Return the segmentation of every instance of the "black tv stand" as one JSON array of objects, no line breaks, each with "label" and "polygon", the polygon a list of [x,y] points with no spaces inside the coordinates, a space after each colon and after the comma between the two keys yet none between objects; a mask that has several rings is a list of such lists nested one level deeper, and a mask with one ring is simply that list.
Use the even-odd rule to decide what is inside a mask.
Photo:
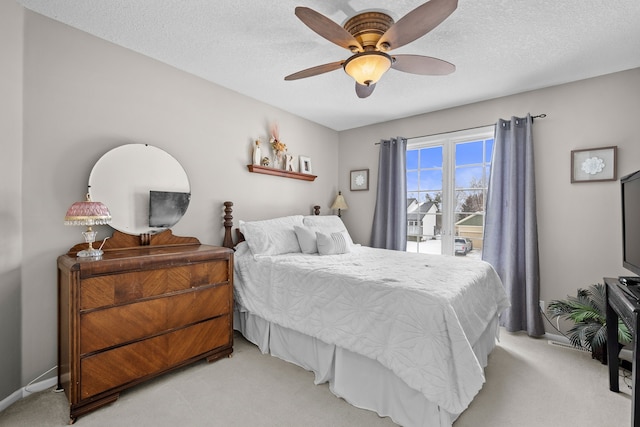
[{"label": "black tv stand", "polygon": [[640,376],[637,371],[640,367],[640,340],[636,336],[640,328],[640,303],[627,297],[624,290],[633,288],[628,284],[623,286],[618,278],[604,278],[606,289],[606,313],[607,335],[607,348],[609,375],[609,386],[611,391],[619,393],[619,377],[618,370],[620,349],[618,345],[618,319],[622,320],[629,330],[632,337],[631,345],[633,349],[632,370],[631,427],[640,427],[640,416],[636,417],[637,411],[640,411]]},{"label": "black tv stand", "polygon": [[619,283],[629,286],[635,286],[640,285],[640,277],[636,276],[619,276],[618,279]]}]

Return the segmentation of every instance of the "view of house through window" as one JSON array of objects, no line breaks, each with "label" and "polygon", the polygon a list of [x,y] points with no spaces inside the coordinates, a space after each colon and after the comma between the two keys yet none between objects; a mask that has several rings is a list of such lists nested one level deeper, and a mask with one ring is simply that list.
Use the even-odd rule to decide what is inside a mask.
[{"label": "view of house through window", "polygon": [[407,251],[412,252],[466,256],[481,258],[483,239],[485,205],[494,138],[494,126],[414,139],[409,141],[407,149]]}]

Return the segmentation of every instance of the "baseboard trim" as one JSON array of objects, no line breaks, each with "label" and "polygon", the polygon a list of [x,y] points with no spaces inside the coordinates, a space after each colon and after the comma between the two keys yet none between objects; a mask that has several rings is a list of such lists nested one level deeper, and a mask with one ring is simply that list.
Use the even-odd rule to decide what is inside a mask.
[{"label": "baseboard trim", "polygon": [[561,335],[553,334],[546,332],[543,336],[543,338],[548,340],[565,344],[570,344],[570,340],[566,337]]},{"label": "baseboard trim", "polygon": [[14,403],[20,400],[23,396],[23,389],[19,389],[1,401],[0,402],[0,412],[2,412],[3,411]]},{"label": "baseboard trim", "polygon": [[[545,339],[562,344],[566,344],[567,345],[572,346],[569,339],[561,335],[547,333],[542,337]],[[627,347],[623,347],[619,354],[620,359],[623,359],[629,361],[633,361],[633,351]]]},{"label": "baseboard trim", "polygon": [[1,401],[0,402],[0,412],[4,410],[16,402],[23,398],[28,396],[33,393],[42,391],[57,385],[57,378],[53,377],[36,383],[31,384],[16,391]]}]

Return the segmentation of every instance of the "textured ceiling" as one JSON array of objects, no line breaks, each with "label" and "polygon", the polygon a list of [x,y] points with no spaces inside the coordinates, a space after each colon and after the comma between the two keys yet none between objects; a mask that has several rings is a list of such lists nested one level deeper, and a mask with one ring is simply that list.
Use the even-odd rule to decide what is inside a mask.
[{"label": "textured ceiling", "polygon": [[354,94],[354,81],[341,70],[301,80],[285,82],[283,76],[313,66],[346,59],[350,53],[317,35],[294,16],[295,6],[308,6],[342,25],[350,16],[366,10],[383,10],[397,20],[421,4],[423,0],[276,0],[16,0],[29,9],[223,86],[336,130],[342,130],[546,87],[623,70],[640,67],[640,0],[620,0],[608,2],[600,0],[459,0],[457,10],[437,28],[423,37],[392,52],[417,54],[441,58],[456,65],[456,72],[447,76],[419,76],[391,70],[382,78],[370,98],[360,99]]}]

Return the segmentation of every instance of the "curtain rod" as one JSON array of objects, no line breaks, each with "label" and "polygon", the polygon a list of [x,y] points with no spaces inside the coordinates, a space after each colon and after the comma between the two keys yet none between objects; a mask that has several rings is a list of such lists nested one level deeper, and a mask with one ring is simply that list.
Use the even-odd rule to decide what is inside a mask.
[{"label": "curtain rod", "polygon": [[[472,127],[461,129],[450,131],[436,133],[425,135],[405,138],[408,140],[428,137],[440,135],[448,133],[463,131],[477,129],[484,127],[493,126],[495,126],[495,123],[491,123],[493,124],[489,124]],[[537,118],[541,118],[542,119],[546,117],[546,113],[543,113],[538,115],[532,116],[532,121]],[[375,145],[379,145],[381,143],[376,141]]]}]

